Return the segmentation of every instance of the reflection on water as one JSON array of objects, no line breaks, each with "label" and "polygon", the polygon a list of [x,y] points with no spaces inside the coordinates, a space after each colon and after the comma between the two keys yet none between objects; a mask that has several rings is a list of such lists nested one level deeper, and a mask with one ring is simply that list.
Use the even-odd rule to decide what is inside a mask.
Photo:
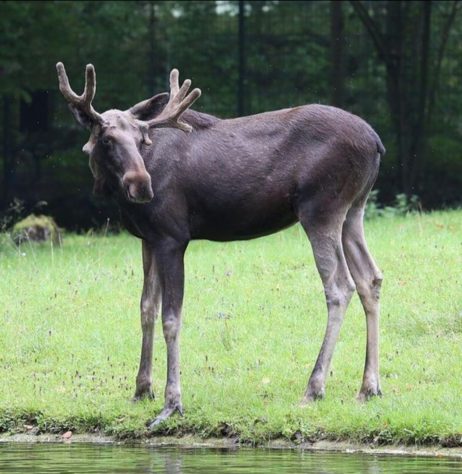
[{"label": "reflection on water", "polygon": [[43,474],[60,473],[84,474],[110,472],[115,473],[153,473],[182,474],[199,473],[253,473],[299,473],[340,474],[366,473],[371,474],[394,473],[398,474],[417,473],[451,473],[462,472],[462,461],[445,458],[402,457],[310,452],[241,449],[237,450],[157,448],[97,445],[0,444],[0,473],[20,474],[27,473]]}]

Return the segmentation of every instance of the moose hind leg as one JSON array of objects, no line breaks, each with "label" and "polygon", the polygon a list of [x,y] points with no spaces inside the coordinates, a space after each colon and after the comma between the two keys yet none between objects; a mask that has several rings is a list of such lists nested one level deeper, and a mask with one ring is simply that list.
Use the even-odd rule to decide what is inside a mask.
[{"label": "moose hind leg", "polygon": [[367,339],[365,366],[362,384],[358,397],[358,401],[364,401],[373,396],[381,395],[379,372],[379,300],[382,276],[368,250],[364,234],[363,220],[364,206],[350,208],[343,229],[342,239],[348,266],[355,282],[358,293],[366,315]]},{"label": "moose hind leg", "polygon": [[345,312],[355,289],[354,283],[350,275],[342,247],[341,231],[345,213],[338,212],[330,214],[325,211],[319,219],[314,216],[300,219],[307,233],[311,243],[316,265],[322,280],[326,298],[328,313],[328,322],[323,342],[317,359],[309,380],[302,404],[308,403],[324,396],[326,378],[328,373],[335,346],[344,317]]}]

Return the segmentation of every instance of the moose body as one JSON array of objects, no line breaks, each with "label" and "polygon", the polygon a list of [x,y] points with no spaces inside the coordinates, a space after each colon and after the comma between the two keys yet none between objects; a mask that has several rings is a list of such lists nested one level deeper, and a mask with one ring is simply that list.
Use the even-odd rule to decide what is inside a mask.
[{"label": "moose body", "polygon": [[[141,209],[122,198],[120,204],[128,227],[140,238],[149,240],[159,233],[167,232],[179,240],[204,239],[220,241],[248,239],[273,233],[299,221],[299,209],[309,203],[326,207],[337,200],[351,202],[357,197],[358,192],[370,187],[377,174],[379,161],[378,147],[382,146],[375,132],[362,120],[337,108],[318,105],[310,105],[235,119],[222,120],[192,111],[185,112],[182,119],[193,127],[194,133],[187,135],[176,130],[157,129],[151,134],[152,145],[141,151],[146,168],[151,177],[154,198]],[[322,189],[323,203],[308,198],[318,195]],[[117,193],[117,182],[112,192]]]},{"label": "moose body", "polygon": [[179,336],[184,285],[184,252],[192,239],[224,241],[248,239],[273,233],[297,222],[301,223],[310,240],[317,267],[324,285],[328,310],[328,322],[325,337],[303,399],[304,404],[323,397],[326,377],[344,314],[355,288],[359,294],[366,314],[367,328],[366,364],[359,399],[380,394],[378,351],[379,294],[382,277],[367,249],[363,228],[363,213],[368,194],[376,179],[384,147],[375,131],[362,119],[337,108],[319,105],[308,105],[240,118],[223,120],[187,109],[200,94],[197,89],[187,96],[188,83],[179,88],[175,69],[171,76],[171,94],[160,94],[125,111],[111,110],[99,115],[91,107],[95,83],[93,67],[87,67],[87,80],[84,94],[78,96],[71,91],[62,65],[58,65],[60,87],[78,120],[92,130],[90,140],[84,149],[89,155],[96,190],[117,197],[127,229],[142,240],[144,277],[141,310],[143,336],[140,365],[136,383],[135,398],[152,397],[152,358],[154,322],[161,305],[163,330],[167,346],[167,378],[164,409],[151,425],[156,425],[176,411],[182,412],[179,370]]}]

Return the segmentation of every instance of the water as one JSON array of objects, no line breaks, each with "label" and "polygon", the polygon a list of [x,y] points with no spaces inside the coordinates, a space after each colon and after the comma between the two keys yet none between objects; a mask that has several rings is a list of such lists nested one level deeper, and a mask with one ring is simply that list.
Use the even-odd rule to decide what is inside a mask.
[{"label": "water", "polygon": [[126,474],[141,473],[189,474],[196,473],[281,474],[285,473],[352,474],[366,473],[371,474],[394,473],[399,474],[424,473],[462,473],[462,460],[446,458],[432,458],[311,452],[239,449],[240,450],[158,448],[75,444],[64,445],[48,444],[2,444],[0,448],[0,473],[21,474],[27,473],[42,474],[58,473],[63,474],[122,473]]}]

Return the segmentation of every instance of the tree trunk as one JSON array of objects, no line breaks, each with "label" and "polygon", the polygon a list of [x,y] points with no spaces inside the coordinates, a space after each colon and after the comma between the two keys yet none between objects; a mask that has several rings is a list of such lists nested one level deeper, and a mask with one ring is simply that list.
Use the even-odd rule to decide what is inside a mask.
[{"label": "tree trunk", "polygon": [[148,31],[149,39],[148,67],[147,76],[148,95],[151,96],[155,94],[156,88],[156,44],[155,40],[156,34],[156,27],[155,6],[153,2],[149,2],[148,6],[149,10],[149,24]]},{"label": "tree trunk", "polygon": [[[386,69],[387,100],[395,133],[398,166],[397,179],[402,190],[409,196],[415,192],[419,168],[425,148],[425,124],[427,119],[429,91],[428,84],[428,59],[430,52],[431,1],[423,2],[412,2],[387,0],[386,7],[385,33],[382,32],[360,0],[350,2],[370,35],[380,57],[384,62]],[[405,55],[413,41],[418,41],[415,50]]]},{"label": "tree trunk", "polygon": [[239,117],[246,113],[245,89],[246,75],[246,54],[245,10],[245,4],[244,0],[239,0],[238,21],[238,70],[237,113]]},{"label": "tree trunk", "polygon": [[414,131],[412,135],[412,142],[410,146],[409,159],[410,163],[408,177],[407,176],[408,184],[406,192],[408,195],[414,191],[419,171],[424,158],[426,140],[425,138],[428,106],[428,62],[430,51],[429,51],[431,27],[431,16],[432,2],[430,0],[420,3],[422,19],[420,44],[419,85],[417,110],[417,114]]},{"label": "tree trunk", "polygon": [[403,90],[406,79],[405,74],[403,50],[405,40],[403,31],[406,18],[403,19],[403,8],[402,1],[397,1],[389,0],[387,3],[386,35],[388,48],[387,75],[387,98],[395,130],[397,157],[398,164],[397,179],[401,183],[401,187],[406,193],[408,168],[407,123],[411,118],[407,115],[405,94]]},{"label": "tree trunk", "polygon": [[2,197],[5,206],[10,198],[14,180],[14,171],[13,148],[12,117],[12,101],[10,96],[4,96],[3,99],[3,190]]},{"label": "tree trunk", "polygon": [[335,0],[331,0],[330,4],[331,20],[330,26],[331,30],[331,102],[333,106],[342,107],[344,104],[344,88],[345,78],[344,55],[344,44],[345,40],[344,35],[344,28],[342,2]]}]

